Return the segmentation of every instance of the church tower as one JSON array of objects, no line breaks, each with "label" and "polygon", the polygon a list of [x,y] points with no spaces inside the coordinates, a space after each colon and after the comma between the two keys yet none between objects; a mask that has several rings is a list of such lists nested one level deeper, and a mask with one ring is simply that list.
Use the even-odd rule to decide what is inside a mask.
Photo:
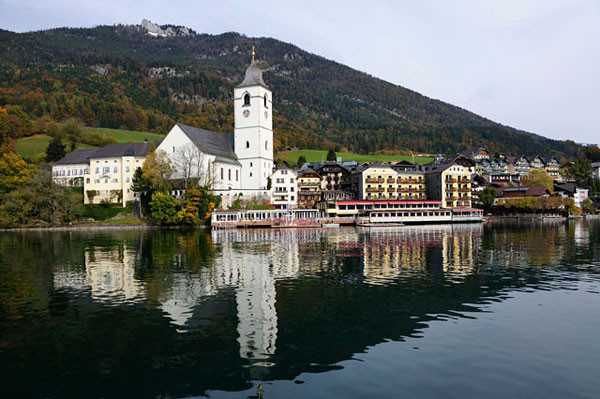
[{"label": "church tower", "polygon": [[234,88],[234,151],[242,167],[241,186],[243,190],[264,190],[267,186],[267,179],[272,175],[273,161],[272,104],[272,93],[263,81],[262,71],[255,62],[253,47],[251,63],[245,73],[245,77],[241,84]]}]

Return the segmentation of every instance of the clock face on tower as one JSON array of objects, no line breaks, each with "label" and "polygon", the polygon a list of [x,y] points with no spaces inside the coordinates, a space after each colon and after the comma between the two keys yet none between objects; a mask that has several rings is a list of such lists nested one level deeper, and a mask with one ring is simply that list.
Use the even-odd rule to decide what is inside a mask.
[{"label": "clock face on tower", "polygon": [[250,111],[248,110],[244,110],[243,112],[243,116],[246,117],[248,117],[250,115]]}]

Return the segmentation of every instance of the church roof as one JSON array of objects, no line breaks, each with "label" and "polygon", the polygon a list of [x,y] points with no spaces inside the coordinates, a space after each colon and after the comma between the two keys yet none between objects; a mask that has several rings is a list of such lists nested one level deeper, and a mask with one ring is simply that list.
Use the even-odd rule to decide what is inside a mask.
[{"label": "church roof", "polygon": [[241,84],[236,87],[244,87],[249,86],[260,85],[267,88],[262,76],[262,71],[256,63],[254,59],[253,59],[250,64],[245,73],[245,77]]},{"label": "church roof", "polygon": [[227,160],[233,163],[238,163],[237,158],[233,150],[234,144],[234,134],[230,132],[218,132],[206,130],[178,123],[177,125],[190,139],[198,148],[201,151],[207,154],[214,155],[221,161]]}]

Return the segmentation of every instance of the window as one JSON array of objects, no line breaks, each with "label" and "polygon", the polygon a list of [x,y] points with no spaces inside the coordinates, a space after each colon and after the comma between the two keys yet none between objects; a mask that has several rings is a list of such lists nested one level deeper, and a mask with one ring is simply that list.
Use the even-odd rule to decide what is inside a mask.
[{"label": "window", "polygon": [[113,169],[113,172],[116,173],[117,173],[118,169],[118,168],[116,165]]},{"label": "window", "polygon": [[265,150],[268,150],[268,142],[266,139],[265,144]]},{"label": "window", "polygon": [[99,179],[95,179],[94,182],[95,184],[99,184],[100,182],[100,180]]},{"label": "window", "polygon": [[249,148],[250,146],[250,145],[249,141],[246,141],[246,148]]},{"label": "window", "polygon": [[106,174],[110,172],[110,167],[103,167],[103,174]]},{"label": "window", "polygon": [[90,182],[90,178],[86,178],[86,184],[89,184]]},{"label": "window", "polygon": [[104,183],[108,183],[109,180],[107,179],[105,179]]},{"label": "window", "polygon": [[114,179],[113,178],[112,183],[118,183],[118,179]]},{"label": "window", "polygon": [[253,165],[252,161],[251,163],[250,161],[250,167],[254,166]]},{"label": "window", "polygon": [[224,178],[224,170],[222,167],[220,170],[220,174],[222,181]]},{"label": "window", "polygon": [[69,170],[67,170],[67,176],[70,176],[71,175],[71,171]]},{"label": "window", "polygon": [[174,145],[172,148],[172,152],[174,153],[176,149]]},{"label": "window", "polygon": [[231,181],[231,169],[228,169],[228,180]]},{"label": "window", "polygon": [[252,177],[252,172],[251,173],[250,171],[249,176]]},{"label": "window", "polygon": [[236,175],[235,173],[236,179],[235,177],[236,181],[239,181],[239,170],[236,170]]},{"label": "window", "polygon": [[249,106],[250,104],[250,97],[249,93],[246,93],[243,98],[244,98],[244,106]]},{"label": "window", "polygon": [[126,166],[126,170],[124,171],[129,172],[130,172],[130,166]]},{"label": "window", "polygon": [[264,98],[264,107],[267,108],[268,108],[267,103],[267,96],[265,93]]},{"label": "window", "polygon": [[290,183],[293,183],[294,182],[294,178],[290,178]]},{"label": "window", "polygon": [[130,177],[126,177],[126,182],[130,182]]}]

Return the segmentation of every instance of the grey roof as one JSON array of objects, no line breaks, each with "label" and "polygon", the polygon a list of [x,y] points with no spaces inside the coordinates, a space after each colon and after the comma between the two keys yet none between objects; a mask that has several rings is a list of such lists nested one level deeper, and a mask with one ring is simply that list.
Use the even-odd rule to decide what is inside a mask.
[{"label": "grey roof", "polygon": [[58,161],[53,164],[55,165],[62,165],[83,164],[87,164],[91,155],[98,150],[96,148],[92,148],[88,149],[82,149],[76,150],[68,154],[64,157]]},{"label": "grey roof", "polygon": [[104,147],[96,149],[94,153],[89,156],[89,158],[109,158],[125,156],[146,156],[150,152],[151,148],[151,142],[138,142],[136,143],[122,143],[110,144]]},{"label": "grey roof", "polygon": [[600,167],[600,162],[595,162],[591,164],[592,168],[596,168]]},{"label": "grey roof", "polygon": [[207,154],[214,155],[224,161],[223,158],[238,164],[237,157],[233,151],[234,145],[234,134],[230,132],[218,132],[201,129],[179,123],[177,124],[182,130],[198,148],[201,151]]},{"label": "grey roof", "polygon": [[254,58],[251,63],[247,69],[245,73],[245,77],[241,84],[236,87],[244,87],[249,86],[260,85],[267,88],[262,76],[262,71],[256,63]]}]

